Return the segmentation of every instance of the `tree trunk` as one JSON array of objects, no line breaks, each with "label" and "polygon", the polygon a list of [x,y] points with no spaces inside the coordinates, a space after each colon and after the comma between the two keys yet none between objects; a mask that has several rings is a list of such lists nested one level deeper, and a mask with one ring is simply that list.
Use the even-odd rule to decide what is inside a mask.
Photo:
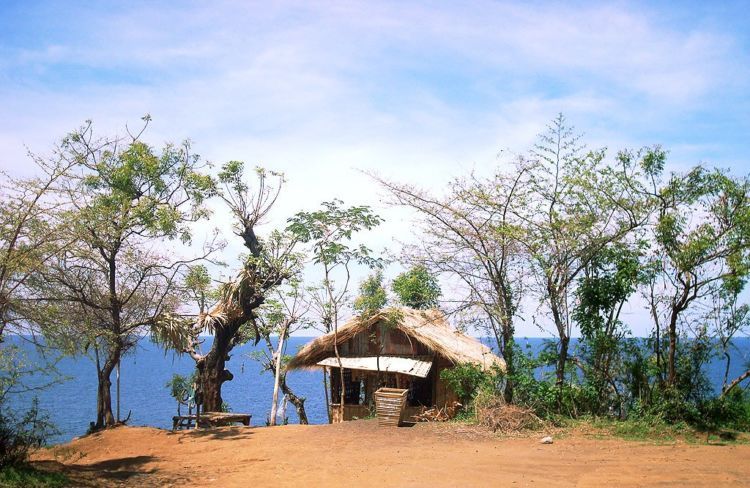
[{"label": "tree trunk", "polygon": [[676,383],[676,360],[677,338],[677,325],[678,311],[673,307],[670,318],[669,329],[668,328],[669,340],[668,365],[668,384],[670,387],[674,387]]},{"label": "tree trunk", "polygon": [[275,357],[274,373],[274,386],[272,398],[273,400],[269,422],[269,426],[275,426],[277,413],[279,387],[281,371],[282,352],[283,352],[284,337],[286,333],[286,329],[283,329],[279,335],[278,341],[278,345]]},{"label": "tree trunk", "polygon": [[736,378],[728,385],[723,389],[720,398],[722,398],[728,394],[732,390],[745,380],[750,377],[750,370],[747,370],[746,372]]},{"label": "tree trunk", "polygon": [[560,341],[560,349],[556,365],[556,384],[560,394],[562,389],[565,379],[565,372],[568,354],[569,337],[567,332],[566,323],[564,323],[561,310],[560,297],[555,286],[549,281],[547,288],[549,296],[551,310]]},{"label": "tree trunk", "polygon": [[560,341],[560,349],[556,366],[556,382],[557,386],[561,389],[564,383],[565,379],[565,371],[568,358],[568,353],[570,338],[565,334],[561,334]]},{"label": "tree trunk", "polygon": [[111,386],[111,375],[119,358],[119,351],[115,350],[106,360],[102,368],[98,370],[97,407],[97,417],[94,426],[95,430],[99,430],[108,427],[114,426],[116,422],[112,409]]},{"label": "tree trunk", "polygon": [[302,397],[299,397],[291,391],[286,382],[286,372],[280,376],[280,386],[285,395],[294,406],[299,418],[300,424],[307,425],[309,422],[307,417],[305,408],[304,404],[306,399]]},{"label": "tree trunk", "polygon": [[225,327],[217,328],[215,332],[212,347],[208,354],[197,362],[198,382],[204,412],[217,412],[222,410],[223,400],[221,394],[221,389],[224,382],[233,380],[233,375],[225,367],[226,361],[230,358],[229,353],[233,347],[232,338],[239,326],[229,322]]},{"label": "tree trunk", "polygon": [[331,405],[330,407],[331,402],[329,396],[329,386],[328,388],[329,379],[328,381],[329,375],[328,368],[324,366],[323,371],[323,382],[325,398],[326,410],[329,424],[332,423],[332,418]]},{"label": "tree trunk", "polygon": [[506,380],[503,395],[505,402],[509,404],[513,403],[513,376],[515,371],[514,366],[514,340],[512,327],[503,326],[503,349],[502,354],[506,364]]}]

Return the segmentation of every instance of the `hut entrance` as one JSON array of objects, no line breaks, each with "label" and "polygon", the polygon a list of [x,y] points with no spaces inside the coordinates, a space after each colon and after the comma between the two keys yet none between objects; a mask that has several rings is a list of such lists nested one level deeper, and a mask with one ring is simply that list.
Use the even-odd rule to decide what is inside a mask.
[{"label": "hut entrance", "polygon": [[[380,387],[408,389],[407,406],[416,408],[415,413],[422,407],[431,407],[435,401],[435,374],[432,370],[425,378],[405,374],[381,371],[353,370],[344,368],[344,420],[348,420],[370,416],[374,410],[374,393]],[[331,407],[334,412],[339,409],[340,383],[339,369],[331,367],[331,374]]]}]

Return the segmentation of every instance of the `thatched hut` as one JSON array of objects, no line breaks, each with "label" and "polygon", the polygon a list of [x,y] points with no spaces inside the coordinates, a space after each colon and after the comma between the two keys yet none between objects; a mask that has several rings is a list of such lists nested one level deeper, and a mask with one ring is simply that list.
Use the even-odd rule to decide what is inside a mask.
[{"label": "thatched hut", "polygon": [[[440,377],[441,370],[463,363],[473,363],[488,371],[494,366],[505,369],[504,361],[478,341],[453,329],[439,310],[424,311],[405,308],[388,308],[366,319],[357,316],[338,328],[338,348],[343,368],[345,395],[344,420],[366,417],[371,411],[374,392],[381,386],[409,389],[406,411],[406,419],[434,406],[450,412],[458,397]],[[339,420],[340,377],[339,364],[334,352],[334,333],[329,333],[313,340],[302,348],[292,359],[289,365],[289,369],[328,368],[331,373],[330,395],[335,421]]]}]

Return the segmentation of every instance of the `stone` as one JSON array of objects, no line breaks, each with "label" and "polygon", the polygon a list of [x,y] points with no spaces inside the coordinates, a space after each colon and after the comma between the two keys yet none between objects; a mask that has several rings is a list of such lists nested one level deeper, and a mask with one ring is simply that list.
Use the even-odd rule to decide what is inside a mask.
[{"label": "stone", "polygon": [[553,444],[553,439],[551,436],[547,436],[547,437],[542,438],[540,442],[543,444]]}]

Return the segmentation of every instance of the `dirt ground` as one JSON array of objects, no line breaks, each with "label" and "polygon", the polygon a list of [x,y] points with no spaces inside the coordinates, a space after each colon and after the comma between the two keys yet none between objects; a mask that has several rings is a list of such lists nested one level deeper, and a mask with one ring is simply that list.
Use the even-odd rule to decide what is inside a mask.
[{"label": "dirt ground", "polygon": [[300,486],[419,486],[442,487],[499,486],[645,486],[660,485],[683,486],[750,486],[750,444],[711,445],[682,443],[656,444],[609,438],[600,439],[580,433],[567,433],[549,445],[539,444],[543,433],[521,438],[501,438],[458,424],[418,424],[412,427],[379,428],[374,420],[332,425],[304,426],[293,425],[271,428],[228,427],[209,431],[170,432],[147,427],[122,427],[78,439],[68,444],[42,450],[34,455],[35,465],[43,469],[64,471],[76,486]]}]

